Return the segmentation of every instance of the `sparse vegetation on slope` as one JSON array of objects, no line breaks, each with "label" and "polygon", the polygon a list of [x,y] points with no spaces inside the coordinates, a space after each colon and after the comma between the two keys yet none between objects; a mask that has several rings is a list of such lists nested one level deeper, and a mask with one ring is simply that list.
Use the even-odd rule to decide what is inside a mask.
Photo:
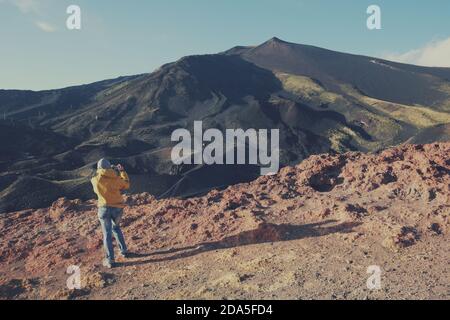
[{"label": "sparse vegetation on slope", "polygon": [[[11,137],[1,146],[0,175],[1,186],[0,213],[12,210],[45,207],[59,195],[88,199],[94,197],[88,182],[96,161],[103,156],[124,163],[135,181],[133,192],[150,192],[155,195],[192,196],[212,189],[255,179],[259,176],[245,167],[214,167],[174,166],[170,159],[171,133],[178,128],[192,129],[194,121],[202,119],[205,129],[216,128],[222,131],[228,128],[280,129],[281,165],[295,165],[311,155],[328,152],[373,151],[404,143],[414,138],[414,142],[430,141],[431,133],[438,133],[436,139],[447,142],[445,127],[450,123],[449,108],[449,69],[416,67],[367,57],[351,55],[309,46],[288,43],[278,39],[273,39],[257,47],[240,47],[221,54],[185,57],[150,74],[114,79],[82,86],[40,92],[0,90],[0,115],[4,118],[0,125],[0,135]],[[12,175],[33,179],[37,189],[48,190],[45,195],[34,194],[26,203],[20,200],[25,191],[24,184],[13,183]],[[148,181],[159,181],[157,185]],[[19,199],[12,203],[9,199]]]}]

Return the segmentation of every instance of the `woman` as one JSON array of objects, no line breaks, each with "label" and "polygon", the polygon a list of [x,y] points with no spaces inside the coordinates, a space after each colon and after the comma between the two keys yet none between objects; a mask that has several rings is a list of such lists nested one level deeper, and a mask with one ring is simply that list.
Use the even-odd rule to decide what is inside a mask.
[{"label": "woman", "polygon": [[[101,224],[103,235],[103,243],[106,256],[103,262],[103,267],[112,268],[115,266],[115,260],[112,238],[113,234],[119,246],[119,248],[122,256],[126,258],[129,256],[124,237],[119,225],[125,205],[121,192],[130,188],[129,178],[122,165],[113,167],[109,161],[105,159],[101,159],[97,165],[97,173],[91,180],[94,191],[98,197],[98,216]],[[117,169],[118,173],[114,170]]]}]

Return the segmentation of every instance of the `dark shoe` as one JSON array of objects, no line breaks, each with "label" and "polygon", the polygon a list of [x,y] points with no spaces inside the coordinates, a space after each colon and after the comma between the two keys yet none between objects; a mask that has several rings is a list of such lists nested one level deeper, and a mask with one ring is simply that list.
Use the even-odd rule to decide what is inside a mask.
[{"label": "dark shoe", "polygon": [[136,258],[141,257],[139,254],[128,252],[124,252],[126,253],[121,253],[121,256],[126,259]]}]

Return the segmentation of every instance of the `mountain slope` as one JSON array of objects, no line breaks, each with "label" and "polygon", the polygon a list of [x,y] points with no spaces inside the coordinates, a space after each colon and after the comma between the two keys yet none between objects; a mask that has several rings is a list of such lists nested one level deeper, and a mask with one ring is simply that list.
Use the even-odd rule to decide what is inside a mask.
[{"label": "mountain slope", "polygon": [[418,104],[439,107],[441,103],[448,102],[448,93],[439,89],[442,84],[449,88],[450,74],[450,68],[430,68],[406,65],[373,58],[342,53],[311,46],[290,43],[274,38],[262,45],[239,52],[239,56],[264,68],[289,74],[306,76],[317,80],[331,90],[341,91],[339,85],[343,83],[350,84],[362,92],[367,96],[386,101],[404,104]]},{"label": "mountain slope", "polygon": [[[176,62],[165,65],[151,74],[115,79],[78,87],[40,92],[0,91],[1,137],[13,136],[9,143],[2,146],[3,156],[0,160],[0,196],[0,212],[49,206],[57,194],[86,200],[94,196],[88,184],[98,158],[109,157],[114,162],[124,163],[134,182],[132,192],[149,192],[156,195],[185,197],[203,193],[214,188],[252,180],[258,177],[258,170],[244,166],[174,166],[170,159],[170,151],[174,144],[170,141],[171,133],[178,128],[192,129],[194,120],[203,120],[204,129],[215,128],[222,130],[235,128],[280,129],[281,165],[295,165],[310,155],[327,152],[372,151],[403,143],[413,138],[415,143],[431,142],[429,133],[450,123],[450,98],[449,69],[408,66],[366,57],[351,55],[308,46],[291,44],[275,38],[257,47],[239,47],[221,54],[184,57]],[[26,179],[31,179],[37,189],[47,190],[45,197],[35,194],[21,204]],[[15,141],[26,138],[27,143],[20,144]],[[443,131],[441,140],[447,141]]]}]

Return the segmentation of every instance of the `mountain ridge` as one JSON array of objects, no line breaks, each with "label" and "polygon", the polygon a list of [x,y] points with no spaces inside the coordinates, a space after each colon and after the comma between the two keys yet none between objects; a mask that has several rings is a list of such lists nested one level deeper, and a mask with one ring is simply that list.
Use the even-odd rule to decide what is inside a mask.
[{"label": "mountain ridge", "polygon": [[[250,181],[259,177],[247,167],[212,167],[174,166],[170,160],[171,132],[179,128],[192,129],[194,120],[203,120],[205,128],[217,128],[222,131],[228,128],[263,128],[280,130],[281,166],[295,165],[311,155],[326,152],[375,151],[410,141],[449,141],[445,126],[450,123],[450,84],[446,74],[450,69],[414,67],[391,63],[386,65],[378,59],[345,54],[310,46],[293,44],[277,39],[273,39],[258,46],[234,48],[227,52],[216,54],[188,56],[163,66],[151,73],[102,81],[87,85],[40,92],[0,91],[0,131],[1,136],[11,136],[10,142],[1,146],[0,200],[0,212],[48,206],[58,194],[86,200],[94,196],[88,184],[98,158],[107,157],[114,162],[123,162],[136,182],[131,192],[149,192],[156,195],[181,196],[193,195],[221,186]],[[35,195],[23,204],[24,184],[20,177],[33,180],[38,187],[42,182],[42,193],[56,195],[44,200]],[[218,176],[217,181],[210,181],[210,175]],[[273,50],[272,46],[285,48]],[[22,136],[23,143],[16,143]],[[32,146],[42,146],[39,150]]]}]

